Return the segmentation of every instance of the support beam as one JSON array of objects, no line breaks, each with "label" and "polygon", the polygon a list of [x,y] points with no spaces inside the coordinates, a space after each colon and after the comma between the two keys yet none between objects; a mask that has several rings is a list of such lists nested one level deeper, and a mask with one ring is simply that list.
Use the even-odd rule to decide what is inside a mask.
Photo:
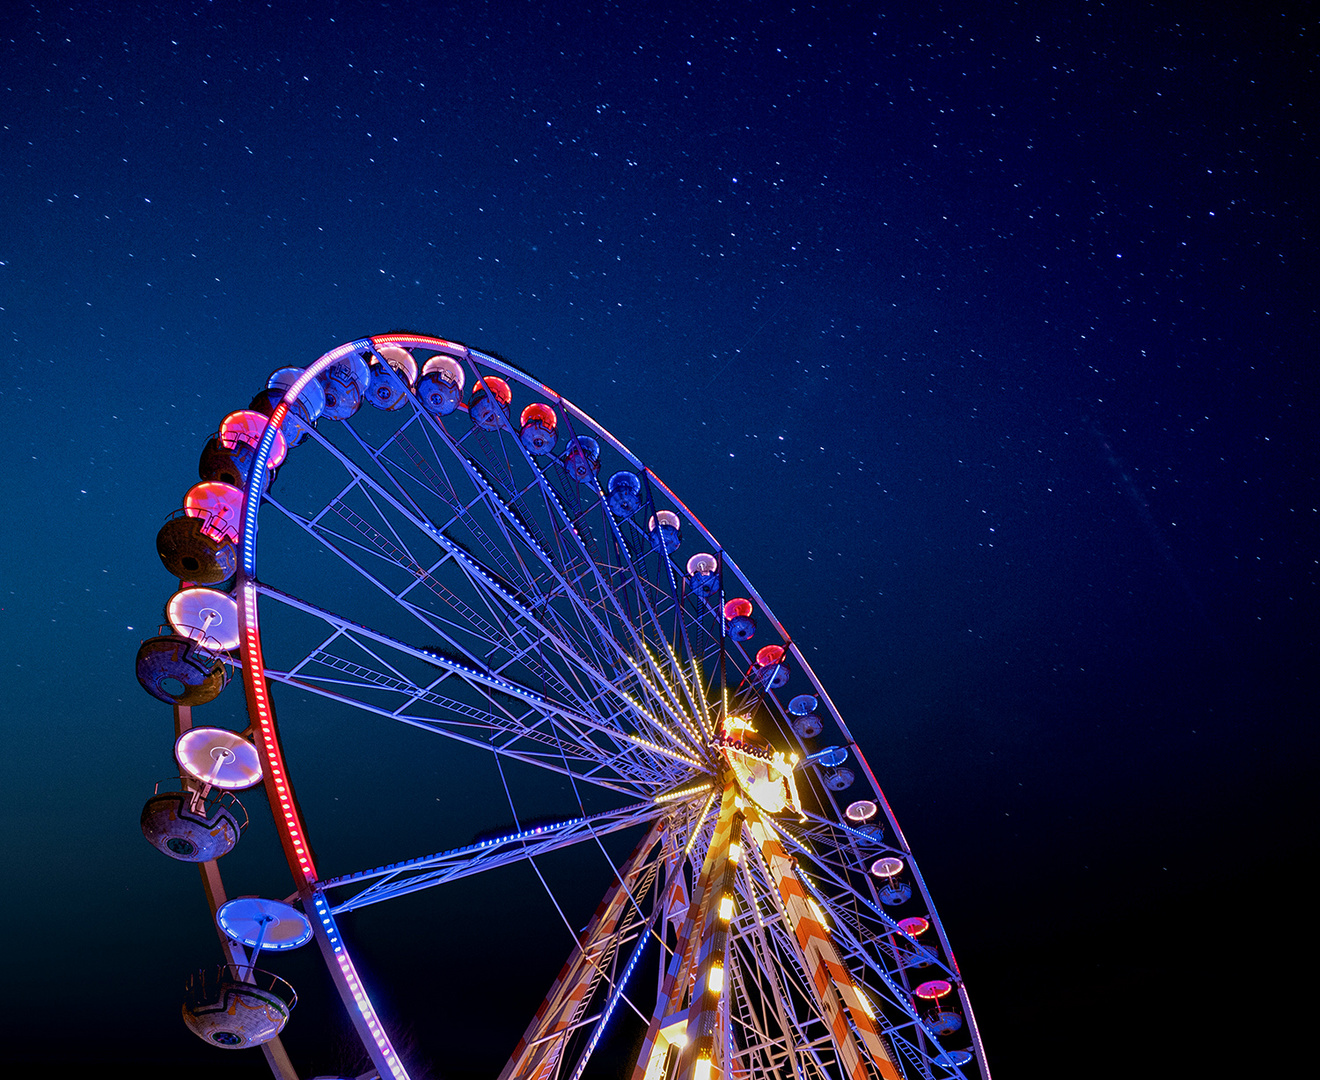
[{"label": "support beam", "polygon": [[735,884],[742,851],[743,804],[733,772],[729,770],[726,775],[721,810],[703,868],[709,887],[703,900],[694,978],[688,1010],[685,1045],[680,1047],[678,1080],[722,1080],[725,1074],[725,1051],[728,1044],[728,996],[731,989],[728,967],[729,924],[733,914]]},{"label": "support beam", "polygon": [[730,770],[723,778],[720,811],[703,865],[632,1074],[632,1080],[659,1080],[664,1077],[672,1049],[680,1054],[679,1076],[692,1077],[694,1068],[711,1080],[716,1080],[722,1073],[712,1071],[723,1052],[715,1036],[724,986],[711,990],[711,970],[717,963],[722,981],[727,960],[728,917],[721,918],[721,898],[732,894],[741,845],[731,851],[732,838],[741,832],[742,814],[735,781]]},{"label": "support beam", "polygon": [[602,964],[622,919],[632,904],[634,891],[646,868],[649,854],[661,838],[665,821],[657,821],[638,845],[605,895],[500,1075],[501,1080],[544,1080],[551,1075],[599,977],[603,974]]},{"label": "support beam", "polygon": [[901,1074],[887,1051],[876,1026],[874,1008],[861,994],[846,967],[841,961],[817,907],[810,901],[789,857],[776,835],[753,804],[747,810],[747,829],[754,839],[777,891],[788,923],[794,935],[804,967],[810,977],[834,1044],[847,1075],[852,1080],[873,1080],[873,1074],[853,1035],[853,1028],[857,1031],[875,1069],[884,1080],[902,1080]]}]

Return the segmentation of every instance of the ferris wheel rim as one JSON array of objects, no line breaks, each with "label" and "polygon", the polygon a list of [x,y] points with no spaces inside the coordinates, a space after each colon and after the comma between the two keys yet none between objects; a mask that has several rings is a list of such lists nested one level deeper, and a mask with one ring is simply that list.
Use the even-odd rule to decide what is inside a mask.
[{"label": "ferris wheel rim", "polygon": [[[240,643],[244,684],[254,722],[253,727],[263,758],[265,783],[288,864],[301,893],[319,918],[312,919],[326,954],[347,958],[347,949],[336,933],[332,907],[323,895],[331,880],[323,881],[312,855],[306,830],[282,756],[263,650],[257,598],[270,588],[259,581],[256,572],[258,520],[270,457],[285,416],[308,383],[352,351],[395,345],[406,348],[454,348],[455,343],[426,335],[390,334],[350,341],[322,355],[292,383],[266,423],[248,481],[241,525],[236,593],[239,599]],[[647,483],[655,485],[718,553],[721,571],[729,570],[770,621],[844,736],[886,816],[901,851],[911,860],[907,843],[871,769],[850,731],[799,647],[714,536],[663,481],[610,432],[566,398],[500,358],[462,346],[474,374],[507,376],[537,390],[595,436],[604,438],[615,453],[641,471]],[[956,983],[971,1029],[984,1077],[989,1075],[960,977]],[[370,1035],[383,1050],[379,1025],[368,1016],[363,1018]],[[932,917],[936,912],[915,864],[911,864]],[[342,972],[351,980],[351,960],[337,960]],[[933,919],[943,939],[943,927],[937,917]]]}]

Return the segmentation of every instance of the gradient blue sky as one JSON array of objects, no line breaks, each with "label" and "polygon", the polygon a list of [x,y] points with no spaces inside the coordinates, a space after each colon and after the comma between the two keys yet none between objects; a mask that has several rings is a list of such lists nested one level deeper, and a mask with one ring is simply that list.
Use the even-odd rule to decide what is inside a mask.
[{"label": "gradient blue sky", "polygon": [[[242,4],[8,4],[0,20],[0,333],[11,356],[0,376],[5,498],[0,503],[2,924],[9,930],[0,1061],[134,1062],[144,1075],[253,1067],[201,1045],[177,1020],[183,974],[219,957],[194,873],[153,853],[136,830],[140,804],[170,767],[170,714],[135,684],[132,659],[172,587],[153,550],[154,533],[190,484],[201,442],[279,366],[304,364],[340,341],[405,325],[500,353],[585,408],[652,466],[722,541],[807,651],[868,754],[930,879],[1001,1076],[1100,1075],[1101,1061],[1154,1043],[1145,1073],[1225,1060],[1219,1031],[1232,1012],[1286,1006],[1291,992],[1262,985],[1302,966],[1272,950],[1299,918],[1306,785],[1314,783],[1317,588],[1314,19],[1287,5],[989,4]],[[486,992],[469,1038],[431,1046],[427,1020],[411,1019],[439,1077],[478,1074],[504,1058],[545,982],[489,992],[467,947],[443,943],[444,964],[420,973],[380,960],[388,1008],[444,1012]],[[520,945],[518,898],[494,904],[485,941],[507,973],[557,968],[568,944]],[[288,876],[252,855],[240,890],[284,896]],[[342,826],[367,837],[392,829],[387,801]],[[385,749],[338,781],[353,790],[393,768]],[[420,917],[400,935],[447,943],[450,931]],[[294,1015],[290,1043],[314,1058],[318,1036]]]}]

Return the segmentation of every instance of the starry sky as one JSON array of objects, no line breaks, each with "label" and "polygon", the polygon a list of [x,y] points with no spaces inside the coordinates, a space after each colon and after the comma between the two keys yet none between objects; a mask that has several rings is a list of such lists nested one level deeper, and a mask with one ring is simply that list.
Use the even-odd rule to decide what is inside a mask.
[{"label": "starry sky", "polygon": [[[10,4],[0,16],[0,333],[4,476],[0,515],[2,917],[9,939],[0,1062],[132,1063],[142,1075],[263,1075],[260,1056],[209,1050],[178,1022],[183,975],[220,958],[194,871],[158,856],[138,833],[140,805],[171,768],[169,711],[137,687],[132,660],[172,587],[152,548],[156,531],[191,483],[201,443],[280,366],[306,364],[340,341],[406,326],[505,356],[584,408],[649,464],[720,539],[806,652],[867,754],[922,864],[976,1004],[991,1066],[1004,1076],[1104,1075],[1118,1058],[1141,1074],[1267,1059],[1277,1033],[1264,1014],[1297,1005],[1303,869],[1316,759],[1317,615],[1316,20],[1300,6],[1106,3],[854,4],[214,3]],[[494,1075],[546,986],[567,948],[530,938],[518,896],[494,902],[482,939],[499,980],[443,925],[408,908],[399,936],[436,959],[424,974],[380,960],[381,994],[443,1077]],[[317,1028],[315,974],[288,1036],[308,1071],[335,1068]],[[253,856],[236,891],[287,895],[288,873]],[[325,761],[348,791],[388,773],[388,761]],[[368,838],[392,829],[388,799],[343,825]],[[471,1033],[435,1046],[428,1032],[444,1019]]]}]

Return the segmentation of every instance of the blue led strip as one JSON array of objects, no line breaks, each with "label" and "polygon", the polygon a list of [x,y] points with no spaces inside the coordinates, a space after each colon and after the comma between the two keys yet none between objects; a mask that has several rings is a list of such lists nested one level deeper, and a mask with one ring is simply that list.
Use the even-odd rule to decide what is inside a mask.
[{"label": "blue led strip", "polygon": [[398,1080],[409,1080],[408,1074],[393,1048],[382,1026],[341,937],[329,906],[321,892],[311,893],[311,907],[324,937],[325,946],[350,997],[357,1010],[376,1051],[372,1056],[378,1063],[383,1062],[390,1075]]},{"label": "blue led strip", "polygon": [[642,955],[650,935],[650,927],[643,924],[637,944],[621,975],[618,979],[587,1044],[572,1075],[571,1080],[579,1080],[586,1065],[607,1027],[614,1010],[622,996],[631,975]]}]

